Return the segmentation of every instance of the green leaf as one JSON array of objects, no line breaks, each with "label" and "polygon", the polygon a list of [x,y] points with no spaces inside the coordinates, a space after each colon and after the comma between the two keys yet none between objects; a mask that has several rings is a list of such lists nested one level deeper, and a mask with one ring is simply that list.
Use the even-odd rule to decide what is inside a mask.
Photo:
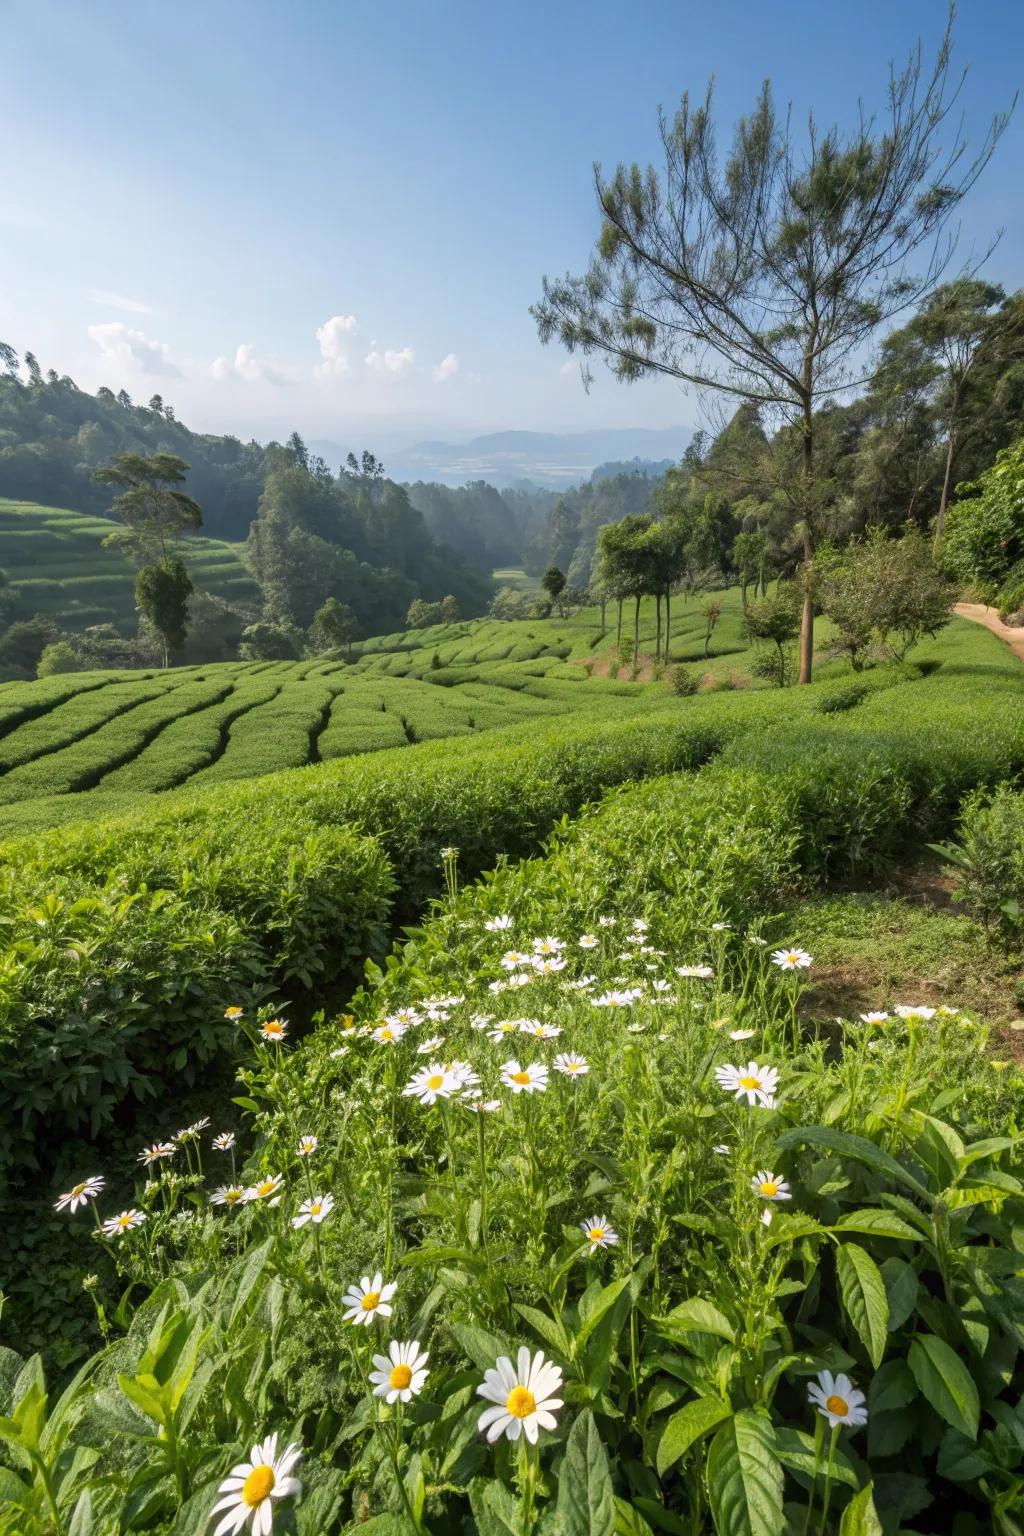
[{"label": "green leaf", "polygon": [[[813,1436],[803,1431],[783,1428],[776,1431],[776,1445],[778,1457],[783,1466],[805,1475],[812,1480],[821,1467]],[[832,1453],[833,1480],[856,1490],[859,1481],[852,1465],[842,1452],[837,1449]]]},{"label": "green leaf", "polygon": [[873,1416],[881,1413],[898,1411],[906,1407],[917,1395],[917,1386],[906,1362],[901,1359],[886,1362],[874,1373],[868,1391],[868,1401],[869,1413]]},{"label": "green leaf", "polygon": [[889,1308],[885,1286],[878,1267],[868,1253],[856,1244],[844,1243],[837,1249],[837,1268],[844,1307],[875,1368],[880,1365],[886,1346],[888,1330]]},{"label": "green leaf", "polygon": [[873,1497],[873,1486],[870,1482],[852,1498],[843,1513],[840,1525],[840,1536],[883,1536],[883,1527],[876,1510]]},{"label": "green leaf", "polygon": [[505,1356],[514,1359],[515,1352],[504,1339],[472,1325],[461,1323],[452,1323],[451,1329],[464,1352],[478,1369],[485,1371],[493,1368],[498,1357]]},{"label": "green leaf", "polygon": [[562,1324],[536,1308],[517,1303],[515,1308],[520,1314],[549,1346],[560,1354],[563,1358],[568,1357],[570,1350],[569,1342]]},{"label": "green leaf", "polygon": [[910,1264],[895,1257],[890,1257],[881,1263],[880,1270],[886,1290],[889,1306],[889,1333],[895,1332],[906,1322],[914,1310],[918,1296],[919,1284],[917,1274]]},{"label": "green leaf", "polygon": [[76,1502],[73,1515],[70,1523],[67,1527],[67,1536],[91,1536],[93,1528],[93,1515],[91,1495],[87,1488],[82,1493]]},{"label": "green leaf", "polygon": [[632,1276],[628,1275],[605,1286],[588,1286],[579,1303],[580,1326],[577,1337],[578,1344],[582,1344],[591,1334],[618,1299],[629,1284]]},{"label": "green leaf", "polygon": [[663,1320],[674,1325],[680,1331],[709,1333],[731,1342],[735,1341],[734,1329],[722,1312],[717,1309],[711,1302],[701,1298],[691,1298],[672,1309]]},{"label": "green leaf", "polygon": [[707,1467],[707,1483],[717,1536],[778,1536],[784,1527],[783,1504],[783,1471],[776,1454],[775,1435],[769,1420],[752,1409],[744,1409],[727,1420],[718,1430],[710,1446]]},{"label": "green leaf", "polygon": [[479,1536],[520,1536],[519,1506],[517,1501],[507,1487],[500,1482],[477,1479],[470,1486],[470,1505]]},{"label": "green leaf", "polygon": [[783,1133],[776,1139],[780,1151],[787,1151],[805,1145],[820,1147],[833,1152],[839,1156],[852,1158],[903,1185],[930,1205],[934,1202],[932,1193],[906,1170],[895,1158],[866,1138],[820,1126],[796,1127]]},{"label": "green leaf", "polygon": [[912,1341],[908,1356],[908,1364],[921,1393],[946,1423],[973,1441],[977,1439],[980,1411],[978,1391],[967,1367],[950,1346],[933,1334],[917,1334]]},{"label": "green leaf", "polygon": [[569,1436],[559,1482],[555,1527],[559,1536],[615,1536],[615,1509],[608,1458],[591,1411],[586,1408],[577,1419]]},{"label": "green leaf", "polygon": [[658,1445],[656,1461],[658,1476],[663,1477],[667,1470],[689,1449],[692,1444],[718,1425],[732,1413],[731,1405],[717,1398],[703,1397],[692,1401],[672,1415],[665,1427]]},{"label": "green leaf", "polygon": [[615,1521],[614,1530],[615,1536],[652,1536],[652,1528],[639,1512],[636,1507],[622,1498],[616,1497],[614,1501],[615,1511]]},{"label": "green leaf", "polygon": [[860,1234],[891,1238],[908,1241],[920,1241],[920,1234],[892,1211],[876,1208],[866,1208],[845,1215],[830,1229],[834,1232],[855,1232]]},{"label": "green leaf", "polygon": [[258,1280],[269,1255],[274,1240],[270,1237],[249,1252],[241,1270],[229,1319],[229,1330],[234,1326],[244,1309],[250,1295]]},{"label": "green leaf", "polygon": [[248,1111],[255,1113],[259,1113],[259,1106],[252,1098],[241,1096],[243,1097],[232,1097],[231,1102]]}]

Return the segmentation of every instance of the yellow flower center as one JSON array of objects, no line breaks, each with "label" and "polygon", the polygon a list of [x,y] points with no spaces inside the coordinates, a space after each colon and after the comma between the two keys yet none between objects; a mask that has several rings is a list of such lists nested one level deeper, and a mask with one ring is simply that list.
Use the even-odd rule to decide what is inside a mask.
[{"label": "yellow flower center", "polygon": [[786,957],[787,961],[792,964],[796,963],[799,957],[793,952],[789,952]]},{"label": "yellow flower center", "polygon": [[517,1385],[508,1396],[506,1403],[506,1411],[515,1418],[524,1419],[536,1411],[536,1401],[534,1396],[525,1386]]},{"label": "yellow flower center", "polygon": [[366,1312],[371,1312],[377,1309],[380,1302],[380,1292],[376,1291],[370,1291],[363,1296],[360,1304],[362,1309]]},{"label": "yellow flower center", "polygon": [[505,1033],[516,1032],[517,1026],[513,1023],[507,1022],[499,1025],[500,1032]]},{"label": "yellow flower center", "polygon": [[123,1230],[131,1226],[131,1217],[126,1214],[122,1214],[117,1219],[117,1224],[119,1229]]},{"label": "yellow flower center", "polygon": [[265,1180],[257,1186],[257,1194],[261,1197],[265,1196],[273,1192],[276,1187],[274,1180]]},{"label": "yellow flower center", "polygon": [[391,1041],[395,1038],[393,1030],[386,1028],[381,1029],[379,1037],[382,1042],[387,1041]]},{"label": "yellow flower center", "polygon": [[443,1085],[444,1079],[443,1074],[431,1074],[426,1081],[426,1085],[429,1090],[437,1090]]},{"label": "yellow flower center", "polygon": [[237,1188],[225,1191],[225,1202],[232,1205],[242,1199],[243,1191]]},{"label": "yellow flower center", "polygon": [[322,1204],[319,1202],[312,1202],[309,1207],[309,1211],[312,1216],[316,1216],[320,1214],[322,1209]]},{"label": "yellow flower center", "polygon": [[778,1184],[774,1181],[765,1181],[760,1184],[760,1195],[770,1198],[776,1196],[778,1192]]},{"label": "yellow flower center", "polygon": [[530,1076],[528,1072],[520,1071],[515,1073],[511,1074],[511,1080],[516,1083],[522,1085],[527,1085],[530,1081]]},{"label": "yellow flower center", "polygon": [[759,1089],[761,1086],[761,1080],[755,1077],[749,1076],[739,1077],[739,1083],[741,1087],[747,1090]]},{"label": "yellow flower center", "polygon": [[826,1401],[826,1407],[828,1411],[834,1415],[842,1417],[846,1416],[849,1411],[849,1406],[845,1399],[838,1395],[831,1395]]},{"label": "yellow flower center", "polygon": [[268,1465],[261,1465],[254,1468],[247,1476],[242,1487],[241,1494],[243,1503],[251,1508],[258,1506],[268,1497],[276,1482],[273,1468]]},{"label": "yellow flower center", "polygon": [[85,1191],[87,1187],[85,1183],[80,1183],[74,1187],[71,1193],[73,1198],[77,1198]]},{"label": "yellow flower center", "polygon": [[393,1367],[390,1373],[389,1381],[392,1389],[402,1390],[408,1387],[412,1381],[413,1373],[411,1367],[404,1362]]},{"label": "yellow flower center", "polygon": [[600,1226],[593,1226],[588,1233],[588,1237],[591,1242],[598,1242],[604,1239],[606,1235],[606,1229]]},{"label": "yellow flower center", "polygon": [[263,1032],[269,1037],[275,1038],[280,1036],[282,1032],[282,1027],[277,1024],[267,1024]]}]

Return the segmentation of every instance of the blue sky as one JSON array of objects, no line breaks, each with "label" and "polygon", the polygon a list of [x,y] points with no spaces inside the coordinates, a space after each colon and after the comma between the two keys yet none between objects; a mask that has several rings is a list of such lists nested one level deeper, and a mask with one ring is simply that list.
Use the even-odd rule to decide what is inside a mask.
[{"label": "blue sky", "polygon": [[[5,152],[0,170],[0,336],[92,389],[102,382],[144,399],[158,389],[190,425],[263,437],[291,430],[386,448],[422,435],[460,437],[478,430],[696,424],[699,404],[667,381],[628,388],[600,375],[589,397],[559,350],[540,347],[527,306],[539,297],[542,275],[584,268],[597,230],[590,167],[654,154],[657,109],[716,76],[718,117],[725,127],[750,106],[765,75],[798,113],[848,123],[859,98],[880,105],[888,59],[902,60],[920,36],[933,51],[946,16],[942,0],[774,1],[553,0],[497,6],[478,0],[107,0],[5,0],[0,19],[8,103]],[[957,62],[972,65],[962,100],[968,133],[976,141],[993,110],[1008,103],[1024,74],[1024,9],[1019,0],[971,0],[956,23]],[[1019,110],[986,175],[962,211],[964,251],[1006,231],[986,271],[1009,287],[1024,284],[1024,109]]]}]

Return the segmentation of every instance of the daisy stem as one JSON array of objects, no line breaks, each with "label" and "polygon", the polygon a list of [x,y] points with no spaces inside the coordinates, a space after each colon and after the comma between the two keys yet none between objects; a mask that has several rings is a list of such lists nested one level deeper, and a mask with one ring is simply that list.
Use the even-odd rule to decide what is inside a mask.
[{"label": "daisy stem", "polygon": [[814,1455],[814,1468],[805,1516],[803,1531],[805,1536],[810,1527],[810,1521],[821,1463],[821,1457],[824,1435],[825,1420],[820,1414],[815,1413]]},{"label": "daisy stem", "polygon": [[825,1530],[830,1501],[834,1469],[834,1452],[840,1429],[838,1424],[832,1428],[829,1443],[828,1458],[821,1516],[819,1526],[819,1536],[823,1536]]},{"label": "daisy stem", "polygon": [[400,1467],[400,1451],[403,1437],[402,1414],[402,1406],[400,1400],[396,1405],[396,1415],[391,1433],[386,1434],[388,1453],[394,1472],[396,1481],[403,1506],[413,1530],[419,1536],[421,1526],[414,1512]]},{"label": "daisy stem", "polygon": [[480,1110],[476,1115],[478,1126],[478,1145],[480,1184],[480,1226],[481,1244],[490,1277],[490,1260],[488,1242],[488,1198],[485,1126],[486,1111]]},{"label": "daisy stem", "polygon": [[535,1474],[534,1461],[530,1453],[530,1448],[525,1433],[520,1436],[519,1476],[521,1491],[521,1507],[520,1524],[521,1536],[528,1536],[533,1527],[533,1514]]}]

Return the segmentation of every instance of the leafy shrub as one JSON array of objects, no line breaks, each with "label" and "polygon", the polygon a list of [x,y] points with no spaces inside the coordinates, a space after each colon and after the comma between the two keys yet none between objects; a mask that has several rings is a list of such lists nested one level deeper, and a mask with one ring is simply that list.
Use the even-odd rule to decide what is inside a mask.
[{"label": "leafy shrub", "polygon": [[668,681],[671,692],[677,696],[684,697],[693,695],[698,691],[699,679],[689,668],[681,664],[676,664],[670,667],[668,674]]},{"label": "leafy shrub", "polygon": [[1013,791],[1009,785],[1000,785],[994,792],[978,791],[970,795],[963,805],[957,843],[931,846],[960,872],[955,897],[983,925],[989,938],[1011,947],[1024,933],[1024,794]]},{"label": "leafy shrub", "polygon": [[833,688],[821,695],[817,702],[817,710],[825,715],[842,713],[856,707],[867,695],[869,691],[864,685],[852,683],[844,686]]}]

